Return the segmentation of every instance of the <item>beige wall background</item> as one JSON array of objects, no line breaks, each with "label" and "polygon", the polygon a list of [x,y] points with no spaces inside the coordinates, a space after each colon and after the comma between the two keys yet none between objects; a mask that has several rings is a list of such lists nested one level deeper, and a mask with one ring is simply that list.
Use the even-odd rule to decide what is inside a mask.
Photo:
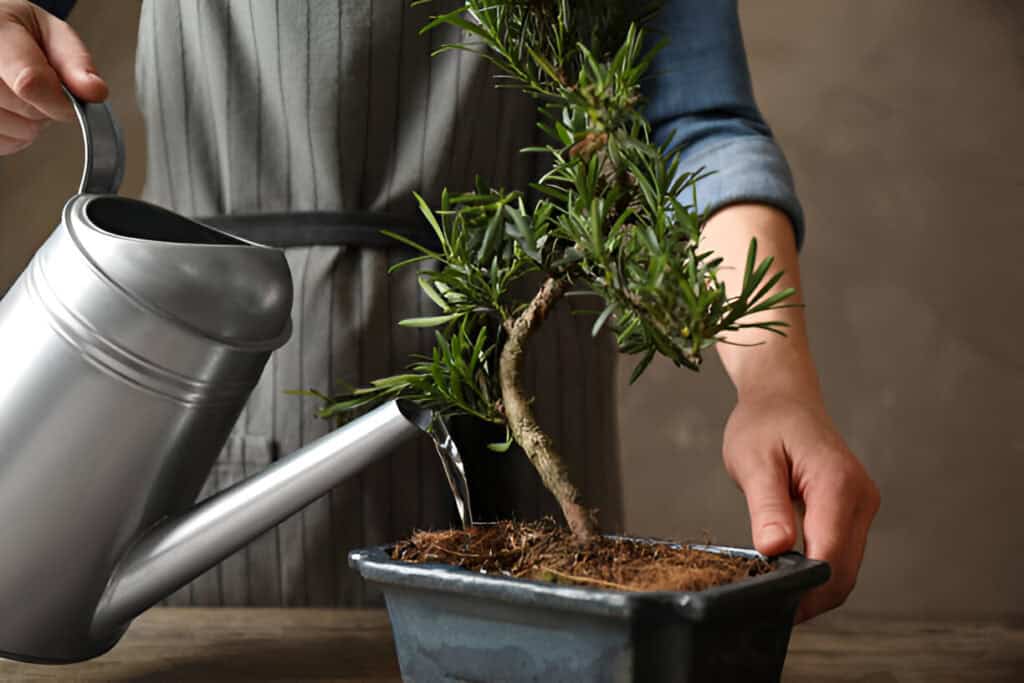
[{"label": "beige wall background", "polygon": [[[884,500],[857,589],[846,609],[918,615],[981,614],[1024,615],[1024,532],[1024,435],[1021,416],[1024,364],[1016,348],[1024,330],[1014,299],[1024,292],[1024,168],[1024,47],[1024,6],[1011,0],[743,0],[741,12],[759,102],[790,158],[809,220],[803,263],[812,341],[834,418],[883,489]],[[628,526],[631,532],[694,539],[709,531],[718,542],[749,544],[748,522],[742,497],[725,474],[719,460],[721,432],[733,400],[732,388],[714,358],[699,376],[657,363],[633,388],[622,383],[620,412]],[[11,282],[58,219],[61,203],[76,189],[82,154],[75,129],[58,125],[29,151],[0,162],[0,290]],[[126,0],[82,0],[72,20],[93,50],[99,67],[113,85],[112,103],[125,127],[130,164],[123,193],[136,196],[141,189],[144,143],[132,85],[137,3]]]}]

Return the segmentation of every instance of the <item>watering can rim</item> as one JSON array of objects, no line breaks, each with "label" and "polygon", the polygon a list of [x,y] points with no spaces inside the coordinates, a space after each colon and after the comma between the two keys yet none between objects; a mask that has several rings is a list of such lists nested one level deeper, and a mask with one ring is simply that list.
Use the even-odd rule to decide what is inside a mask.
[{"label": "watering can rim", "polygon": [[220,243],[201,243],[203,247],[220,248],[253,248],[274,252],[283,251],[278,247],[252,241],[242,236],[230,233],[191,217],[179,214],[164,207],[141,199],[113,194],[99,194],[87,193],[73,195],[65,205],[65,215],[71,205],[81,202],[79,218],[83,220],[92,228],[102,234],[116,239],[161,247],[172,245],[188,246],[194,242],[144,238],[121,234],[106,228],[89,213],[89,209],[97,202],[114,202],[168,215],[180,220],[190,222],[222,237],[227,241]]}]

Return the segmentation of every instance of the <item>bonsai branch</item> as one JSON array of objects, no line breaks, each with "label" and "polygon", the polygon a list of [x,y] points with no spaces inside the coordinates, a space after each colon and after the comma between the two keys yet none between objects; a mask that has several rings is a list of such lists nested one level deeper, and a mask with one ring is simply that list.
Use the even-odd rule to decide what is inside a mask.
[{"label": "bonsai branch", "polygon": [[579,504],[580,494],[569,478],[567,467],[549,435],[538,424],[531,407],[531,401],[523,383],[522,373],[527,341],[568,288],[568,281],[562,278],[548,277],[534,297],[520,315],[505,322],[507,338],[502,348],[499,364],[499,374],[503,408],[510,431],[540,476],[544,485],[555,497],[576,540],[584,543],[598,534],[594,513]]}]

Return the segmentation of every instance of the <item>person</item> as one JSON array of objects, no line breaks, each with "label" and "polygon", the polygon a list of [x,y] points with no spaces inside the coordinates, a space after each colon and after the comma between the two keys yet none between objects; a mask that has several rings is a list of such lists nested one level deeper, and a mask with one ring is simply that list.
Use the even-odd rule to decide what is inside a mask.
[{"label": "person", "polygon": [[[475,173],[494,186],[525,187],[536,161],[515,151],[535,141],[535,105],[514,90],[492,90],[492,73],[485,61],[461,52],[430,59],[431,50],[459,36],[439,30],[423,37],[417,32],[431,14],[457,2],[411,7],[404,0],[289,3],[147,1],[142,6],[136,70],[139,102],[147,124],[148,160],[145,195],[149,201],[242,230],[254,225],[284,246],[296,285],[294,339],[274,355],[215,468],[209,491],[233,481],[330,428],[312,417],[313,404],[282,395],[282,390],[314,385],[327,389],[333,377],[361,383],[397,368],[430,338],[394,326],[394,320],[429,310],[416,292],[414,271],[386,275],[400,251],[351,236],[370,213],[414,224],[413,190],[436,201],[442,187],[471,187]],[[746,496],[755,548],[770,556],[793,548],[799,531],[795,503],[804,505],[802,531],[807,555],[830,562],[833,578],[801,602],[799,621],[841,604],[854,586],[880,496],[865,469],[843,440],[825,409],[801,307],[769,314],[790,324],[785,339],[750,330],[730,335],[731,342],[765,342],[753,348],[719,345],[719,353],[738,394],[722,440],[725,466]],[[800,288],[798,249],[805,225],[788,167],[754,101],[734,0],[666,0],[655,28],[673,38],[651,69],[648,112],[657,138],[685,143],[683,167],[716,170],[697,189],[702,208],[709,212],[704,240],[730,264],[742,264],[751,237],[787,273],[778,286]],[[180,593],[178,600],[224,604],[354,604],[371,598],[345,570],[339,548],[394,539],[414,527],[448,523],[450,507],[436,462],[422,443],[348,482]],[[532,360],[538,395],[538,410],[564,448],[587,501],[601,508],[605,528],[620,523],[615,454],[612,348],[589,340],[588,325],[561,314],[543,341],[549,351]],[[73,117],[60,83],[84,100],[103,101],[109,92],[80,37],[61,19],[27,0],[0,0],[0,154],[13,154],[30,145],[47,123]],[[486,480],[516,500],[516,512],[533,516],[553,509],[519,458],[508,458],[507,469]],[[722,272],[728,286],[736,289],[740,268]]]}]

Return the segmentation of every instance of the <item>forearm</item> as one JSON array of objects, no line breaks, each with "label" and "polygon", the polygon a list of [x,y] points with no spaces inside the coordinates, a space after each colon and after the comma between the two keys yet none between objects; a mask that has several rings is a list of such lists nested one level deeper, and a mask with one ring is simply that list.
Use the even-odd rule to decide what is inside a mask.
[{"label": "forearm", "polygon": [[[752,538],[758,551],[770,557],[794,548],[799,524],[806,556],[828,562],[832,573],[828,584],[807,593],[802,599],[797,618],[798,623],[841,604],[853,589],[866,545],[867,534],[880,503],[879,491],[826,414],[808,343],[802,306],[767,312],[766,316],[789,324],[784,338],[759,329],[740,330],[729,337],[732,342],[764,344],[751,348],[717,345],[726,369],[737,388],[739,399],[728,420],[723,439],[723,456],[726,469],[744,492],[750,513]],[[794,233],[786,214],[766,204],[729,205],[713,214],[705,228],[705,245],[723,257],[730,268],[719,273],[731,291],[740,289],[745,256],[751,238],[758,238],[758,257],[774,256],[776,268],[786,272],[777,287],[801,287]],[[798,500],[805,510],[801,519],[797,517],[793,502]]]},{"label": "forearm", "polygon": [[751,239],[757,238],[759,260],[771,255],[774,259],[773,272],[781,269],[785,274],[776,286],[776,292],[792,286],[798,293],[786,302],[797,306],[774,310],[752,316],[749,320],[779,320],[788,324],[784,337],[758,328],[746,329],[724,335],[728,341],[743,345],[718,344],[717,348],[723,363],[741,398],[779,392],[821,402],[821,390],[809,348],[804,314],[798,257],[792,224],[787,215],[778,209],[764,204],[747,203],[729,205],[715,212],[708,221],[703,234],[702,246],[713,251],[724,259],[720,275],[728,293],[741,290],[743,269]]}]

